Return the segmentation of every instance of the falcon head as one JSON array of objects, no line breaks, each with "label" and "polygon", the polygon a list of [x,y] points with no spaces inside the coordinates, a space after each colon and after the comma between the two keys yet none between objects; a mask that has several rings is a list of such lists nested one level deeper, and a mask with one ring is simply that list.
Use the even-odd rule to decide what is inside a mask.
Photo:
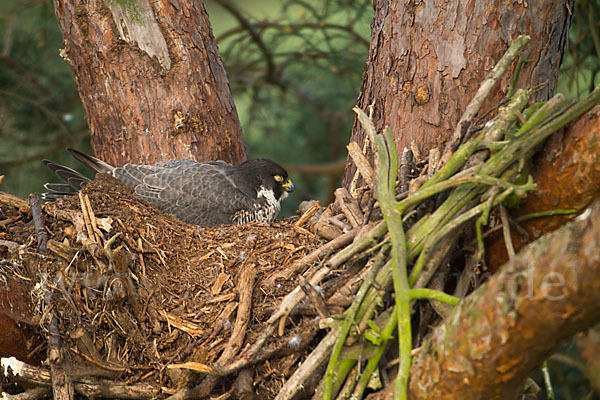
[{"label": "falcon head", "polygon": [[248,181],[252,182],[258,197],[271,197],[271,192],[273,198],[279,202],[287,197],[288,193],[293,192],[295,188],[285,169],[275,162],[269,159],[254,159],[243,162],[240,166],[246,173]]}]

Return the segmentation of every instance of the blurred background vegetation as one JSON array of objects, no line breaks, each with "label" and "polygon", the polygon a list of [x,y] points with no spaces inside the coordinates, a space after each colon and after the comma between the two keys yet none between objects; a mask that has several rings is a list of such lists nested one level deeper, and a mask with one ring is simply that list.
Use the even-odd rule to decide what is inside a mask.
[{"label": "blurred background vegetation", "polygon": [[[351,108],[357,98],[368,49],[373,12],[371,0],[207,0],[206,5],[231,85],[244,132],[249,158],[268,157],[279,161],[287,167],[299,191],[288,200],[283,215],[292,215],[301,199],[316,198],[326,205],[334,188],[339,186],[353,119]],[[42,183],[56,179],[40,162],[44,157],[75,166],[63,150],[69,146],[91,152],[86,122],[69,66],[59,55],[62,39],[50,0],[1,0],[0,5],[0,175],[6,175],[1,190],[24,197],[30,192],[42,190]],[[568,52],[565,56],[557,89],[571,97],[582,96],[600,82],[600,0],[575,0]],[[596,398],[587,381],[579,360],[572,341],[563,348],[561,361],[550,361],[551,373],[556,384],[556,398],[573,399]],[[538,371],[533,377],[543,387],[541,375]]]}]

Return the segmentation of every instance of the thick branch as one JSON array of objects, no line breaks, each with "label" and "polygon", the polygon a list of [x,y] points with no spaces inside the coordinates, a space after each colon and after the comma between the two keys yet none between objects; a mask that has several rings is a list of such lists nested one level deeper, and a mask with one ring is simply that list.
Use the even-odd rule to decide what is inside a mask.
[{"label": "thick branch", "polygon": [[410,391],[414,399],[453,399],[458,398],[481,399],[516,399],[526,377],[566,339],[600,321],[600,310],[597,306],[600,301],[600,201],[597,201],[579,218],[528,247],[456,308],[424,344],[415,359],[411,371]]}]

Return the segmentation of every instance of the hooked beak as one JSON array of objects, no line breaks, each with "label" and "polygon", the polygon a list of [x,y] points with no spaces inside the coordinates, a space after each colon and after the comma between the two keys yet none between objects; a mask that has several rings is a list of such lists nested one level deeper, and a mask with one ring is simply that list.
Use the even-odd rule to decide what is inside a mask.
[{"label": "hooked beak", "polygon": [[287,192],[293,192],[295,191],[295,187],[291,180],[288,177],[282,185],[282,188]]}]

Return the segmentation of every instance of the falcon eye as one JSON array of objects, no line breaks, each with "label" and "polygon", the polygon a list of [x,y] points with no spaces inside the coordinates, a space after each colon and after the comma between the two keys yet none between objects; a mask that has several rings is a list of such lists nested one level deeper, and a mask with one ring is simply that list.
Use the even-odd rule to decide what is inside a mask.
[{"label": "falcon eye", "polygon": [[283,181],[283,177],[280,175],[274,175],[274,179],[278,182],[282,182]]}]

